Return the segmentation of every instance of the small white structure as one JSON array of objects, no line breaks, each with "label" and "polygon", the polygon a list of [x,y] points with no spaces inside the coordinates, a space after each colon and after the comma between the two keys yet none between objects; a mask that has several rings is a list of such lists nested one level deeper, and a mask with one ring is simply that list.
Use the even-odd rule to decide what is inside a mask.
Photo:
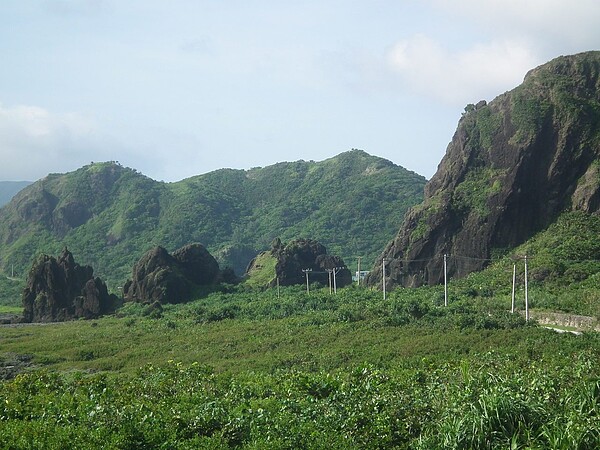
[{"label": "small white structure", "polygon": [[365,279],[369,272],[370,271],[359,271],[361,272],[356,271],[352,278],[352,279],[354,282],[358,281],[359,277],[360,277],[361,282]]}]

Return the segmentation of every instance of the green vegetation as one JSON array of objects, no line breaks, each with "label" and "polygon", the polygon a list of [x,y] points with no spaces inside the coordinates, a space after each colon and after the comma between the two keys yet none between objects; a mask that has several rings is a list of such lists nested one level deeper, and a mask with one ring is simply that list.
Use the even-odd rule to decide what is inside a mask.
[{"label": "green vegetation", "polygon": [[273,282],[276,271],[277,258],[267,251],[268,252],[263,252],[258,255],[255,260],[254,269],[248,274],[249,276],[245,283],[247,285],[251,287],[261,288],[262,287],[268,286]]},{"label": "green vegetation", "polygon": [[475,117],[476,122],[479,133],[479,140],[481,145],[484,149],[491,150],[493,146],[493,141],[495,136],[501,129],[503,121],[503,111],[498,111],[493,113],[489,106],[485,106],[477,112],[479,113]]},{"label": "green vegetation", "polygon": [[[309,295],[302,286],[260,291],[247,285],[229,286],[186,304],[166,305],[160,310],[141,304],[127,304],[114,316],[91,321],[0,328],[0,369],[22,359],[34,364],[15,378],[0,383],[0,441],[10,440],[13,449],[75,446],[83,448],[453,448],[476,449],[525,448],[597,448],[600,443],[599,407],[600,377],[600,333],[586,332],[580,336],[552,331],[524,321],[522,259],[519,268],[516,313],[510,314],[512,266],[511,255],[505,255],[485,270],[449,284],[449,305],[445,308],[443,286],[394,289],[384,302],[381,292],[351,286],[331,295],[329,290],[312,286]],[[532,308],[600,316],[598,241],[600,217],[575,212],[562,215],[553,226],[514,251],[517,255],[529,255],[531,272],[529,299]],[[267,256],[261,264],[266,269],[274,262]],[[588,259],[584,262],[573,262],[574,255]]]},{"label": "green vegetation", "polygon": [[462,182],[458,185],[453,193],[452,202],[454,208],[458,210],[466,210],[475,212],[480,218],[484,218],[490,214],[488,203],[489,197],[501,191],[501,184],[500,180],[504,177],[505,171],[489,168],[481,168],[470,171]]},{"label": "green vegetation", "polygon": [[471,290],[473,297],[491,297],[509,299],[511,294],[513,265],[517,265],[517,295],[522,299],[524,295],[524,256],[528,257],[530,307],[568,313],[585,315],[600,318],[600,243],[597,237],[600,235],[600,216],[576,211],[564,213],[547,229],[539,233],[527,242],[494,261],[490,266],[481,272],[473,273],[464,280],[456,280],[454,284],[457,290],[466,292]]},{"label": "green vegetation", "polygon": [[16,279],[0,276],[0,299],[2,299],[0,302],[0,306],[21,306],[21,297],[22,291],[24,287],[24,280]]},{"label": "green vegetation", "polygon": [[[600,341],[600,295],[600,215],[573,211],[550,217],[553,224],[516,248],[495,248],[488,268],[449,283],[447,300],[442,286],[394,289],[384,301],[381,292],[351,285],[334,295],[319,286],[257,289],[272,282],[275,260],[268,252],[259,256],[251,282],[236,286],[223,285],[186,304],[155,306],[127,303],[115,316],[39,326],[14,324],[0,327],[0,442],[10,449],[75,448],[416,449],[600,449]],[[56,253],[64,243],[115,283],[121,281],[139,254],[154,243],[173,249],[191,241],[201,241],[227,261],[267,247],[275,236],[287,240],[303,236],[320,239],[332,254],[374,256],[395,230],[423,179],[357,150],[320,163],[302,161],[246,171],[221,170],[172,184],[157,183],[111,162],[89,166],[68,175],[50,175],[1,211],[0,240],[11,244],[3,254],[4,264],[21,264],[29,251]],[[426,236],[446,194],[457,212],[473,212],[481,225],[489,214],[489,199],[502,190],[507,173],[487,159],[504,122],[514,134],[510,145],[528,144],[550,114],[569,127],[582,127],[582,141],[568,150],[591,159],[600,135],[597,103],[569,101],[560,90],[571,74],[561,58],[542,71],[533,71],[515,92],[504,116],[493,115],[485,104],[468,105],[463,120],[466,143],[455,163],[462,168],[451,195],[440,190],[426,202],[414,208],[409,246]],[[582,334],[558,333],[524,319],[524,258],[528,263],[528,299],[531,317],[561,319],[561,314],[590,316]],[[597,162],[578,180],[573,180],[572,208],[583,207],[577,200],[590,199],[597,185]],[[1,297],[14,300],[20,281],[0,279]],[[543,86],[552,86],[552,110],[536,93]],[[516,265],[516,311],[511,313],[513,265]],[[469,257],[449,254],[449,264],[456,266]],[[556,329],[572,331],[575,327],[557,322]],[[582,110],[591,121],[575,121]],[[14,313],[15,306],[2,307],[0,313]],[[576,89],[595,89],[599,86],[575,85]],[[597,64],[576,69],[596,70]]]},{"label": "green vegetation", "polygon": [[485,448],[596,448],[600,442],[598,411],[600,337],[596,332],[579,336],[560,334],[525,323],[521,315],[506,313],[506,299],[471,294],[476,287],[451,285],[451,304],[444,308],[442,288],[397,289],[384,302],[379,292],[347,287],[334,296],[325,289],[312,289],[310,296],[300,287],[282,288],[279,298],[275,289],[263,292],[239,288],[233,292],[219,292],[185,305],[166,305],[161,313],[138,304],[127,304],[117,316],[98,320],[0,329],[0,361],[16,353],[32,355],[36,368],[0,384],[0,441],[11,442],[11,448],[60,448],[66,445],[87,448]]},{"label": "green vegetation", "polygon": [[523,86],[514,91],[511,98],[512,102],[512,112],[511,119],[517,130],[515,134],[511,139],[511,143],[516,144],[529,144],[535,135],[539,132],[551,109],[550,102],[538,96],[527,86]]},{"label": "green vegetation", "polygon": [[23,308],[24,307],[20,306],[0,305],[0,314],[11,314],[18,315],[22,314],[23,310]]},{"label": "green vegetation", "polygon": [[14,448],[276,448],[280,449],[371,448],[455,448],[476,449],[513,448],[594,449],[600,442],[600,427],[597,418],[600,381],[594,374],[599,368],[597,354],[587,351],[572,358],[565,354],[549,360],[514,359],[492,353],[483,354],[477,359],[433,367],[426,362],[414,367],[399,367],[387,370],[368,365],[334,373],[286,370],[268,374],[250,373],[234,377],[216,375],[204,365],[171,363],[162,367],[146,366],[134,377],[126,381],[116,381],[102,375],[65,377],[49,373],[26,374],[0,386],[0,394],[5,400],[0,406],[3,424],[0,437]]},{"label": "green vegetation", "polygon": [[582,137],[578,145],[586,147],[593,143],[599,143],[600,136],[597,124],[600,117],[600,105],[596,94],[599,86],[584,82],[584,78],[597,79],[597,69],[598,52],[588,52],[585,56],[580,58],[576,55],[551,61],[542,68],[531,72],[522,85],[513,91],[512,100],[512,112],[511,119],[516,128],[516,132],[511,141],[516,144],[528,144],[552,113],[564,129],[576,129]]},{"label": "green vegetation", "polygon": [[232,266],[240,276],[253,256],[266,249],[275,237],[287,240],[305,237],[318,240],[326,246],[329,254],[339,255],[349,264],[360,254],[366,267],[372,263],[387,241],[393,237],[407,209],[422,199],[424,178],[384,160],[354,149],[323,162],[301,161],[248,170],[223,169],[174,183],[160,183],[115,163],[96,163],[64,175],[53,174],[31,186],[19,199],[0,210],[0,239],[4,244],[0,256],[0,266],[5,272],[14,265],[20,276],[24,276],[35,256],[41,252],[56,254],[66,245],[80,263],[91,265],[114,292],[129,275],[134,262],[152,246],[161,245],[171,251],[191,242],[201,242],[219,259],[222,266]]}]

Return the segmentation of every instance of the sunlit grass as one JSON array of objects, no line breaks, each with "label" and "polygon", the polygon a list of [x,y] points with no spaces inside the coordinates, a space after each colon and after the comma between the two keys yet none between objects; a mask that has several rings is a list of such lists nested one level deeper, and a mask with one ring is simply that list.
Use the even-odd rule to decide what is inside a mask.
[{"label": "sunlit grass", "polygon": [[23,308],[24,307],[20,306],[0,305],[0,314],[20,314],[23,312]]}]

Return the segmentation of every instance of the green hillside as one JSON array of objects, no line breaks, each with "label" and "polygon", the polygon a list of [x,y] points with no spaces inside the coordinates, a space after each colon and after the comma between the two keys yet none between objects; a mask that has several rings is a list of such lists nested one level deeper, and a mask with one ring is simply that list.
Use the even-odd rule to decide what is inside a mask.
[{"label": "green hillside", "polygon": [[421,200],[425,179],[390,162],[354,149],[322,162],[300,161],[247,170],[223,169],[174,183],[157,182],[133,170],[112,162],[91,164],[68,174],[51,174],[25,189],[0,211],[0,267],[5,273],[14,264],[15,270],[24,276],[33,257],[40,252],[56,254],[66,245],[81,263],[92,265],[98,274],[107,280],[111,289],[116,290],[129,274],[133,264],[150,246],[161,245],[170,251],[191,242],[201,242],[219,259],[222,266],[231,266],[239,274],[244,272],[247,262],[277,237],[288,240],[300,237],[310,237],[323,243],[331,254],[340,255],[349,263],[361,255],[366,266],[373,261],[384,245],[393,235],[408,208]]}]

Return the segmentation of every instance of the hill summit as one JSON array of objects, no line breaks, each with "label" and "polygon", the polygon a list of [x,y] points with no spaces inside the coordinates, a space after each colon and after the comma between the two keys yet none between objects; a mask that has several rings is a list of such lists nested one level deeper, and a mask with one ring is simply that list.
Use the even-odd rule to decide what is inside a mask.
[{"label": "hill summit", "polygon": [[371,284],[380,283],[382,276],[382,260],[386,260],[386,275],[389,285],[417,286],[423,284],[436,284],[444,280],[443,254],[455,256],[447,269],[450,276],[460,277],[484,267],[492,255],[501,254],[521,244],[556,221],[562,212],[573,211],[597,215],[600,209],[600,52],[589,52],[570,56],[559,57],[529,72],[520,86],[496,98],[488,104],[484,101],[467,106],[436,173],[425,187],[425,200],[408,213],[395,239],[389,243],[368,277]]}]

